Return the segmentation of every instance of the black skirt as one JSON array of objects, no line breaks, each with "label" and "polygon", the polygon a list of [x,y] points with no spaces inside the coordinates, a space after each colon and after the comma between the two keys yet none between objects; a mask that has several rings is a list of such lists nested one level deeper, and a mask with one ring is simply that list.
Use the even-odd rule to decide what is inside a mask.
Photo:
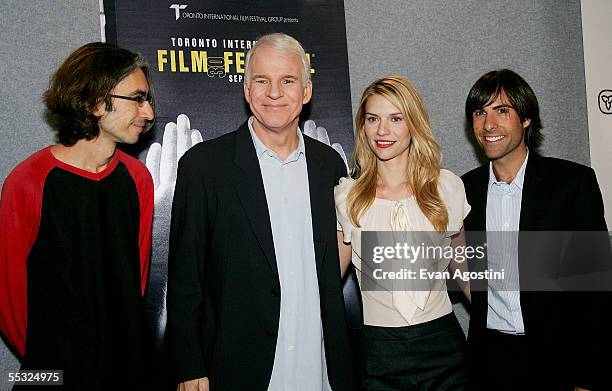
[{"label": "black skirt", "polygon": [[464,390],[466,381],[464,354],[465,346],[465,336],[453,312],[447,315],[425,323],[403,327],[388,327],[364,326],[361,332],[360,345],[360,357],[361,389],[366,390],[437,391]]}]

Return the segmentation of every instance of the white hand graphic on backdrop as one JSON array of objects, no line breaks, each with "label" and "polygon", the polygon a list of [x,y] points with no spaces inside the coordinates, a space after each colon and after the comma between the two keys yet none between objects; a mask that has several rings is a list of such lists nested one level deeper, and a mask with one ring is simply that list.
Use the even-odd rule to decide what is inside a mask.
[{"label": "white hand graphic on backdrop", "polygon": [[201,133],[198,129],[191,129],[189,118],[184,114],[178,114],[176,123],[170,122],[165,125],[162,144],[154,143],[150,146],[146,156],[146,165],[153,178],[154,184],[154,202],[155,206],[153,224],[153,244],[151,260],[151,269],[147,291],[146,303],[148,312],[155,322],[155,338],[158,345],[162,343],[166,322],[166,310],[165,306],[167,283],[168,242],[171,217],[172,200],[177,177],[178,162],[185,152],[193,146],[203,141]]},{"label": "white hand graphic on backdrop", "polygon": [[337,143],[331,144],[326,128],[321,126],[317,126],[313,120],[307,120],[304,124],[304,134],[305,134],[331,147],[339,153],[345,164],[348,172],[348,164],[346,155],[341,144]]},{"label": "white hand graphic on backdrop", "polygon": [[171,200],[176,182],[177,169],[179,160],[187,150],[198,143],[204,141],[199,130],[190,128],[190,119],[184,114],[179,114],[176,123],[172,122],[166,124],[164,131],[162,144],[157,143],[153,143],[150,147],[146,157],[146,165],[153,177],[155,189],[155,205],[157,209],[159,203],[168,198]]}]

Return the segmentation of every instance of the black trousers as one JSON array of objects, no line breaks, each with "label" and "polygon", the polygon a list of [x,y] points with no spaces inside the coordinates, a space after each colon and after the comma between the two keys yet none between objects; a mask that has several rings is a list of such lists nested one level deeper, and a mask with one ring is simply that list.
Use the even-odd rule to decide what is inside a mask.
[{"label": "black trousers", "polygon": [[485,359],[483,360],[484,370],[481,376],[484,381],[480,388],[483,390],[493,389],[501,391],[506,391],[527,389],[538,379],[530,375],[533,371],[530,368],[533,364],[530,359],[527,346],[526,336],[522,335],[514,335],[502,333],[498,331],[487,329],[485,340]]},{"label": "black trousers", "polygon": [[464,363],[465,337],[453,312],[435,320],[421,324],[403,327],[388,327],[364,326],[361,333],[360,344],[360,360],[361,386],[363,390],[436,391],[464,390],[466,379]]},{"label": "black trousers", "polygon": [[[538,345],[527,336],[506,334],[495,330],[486,329],[482,346],[476,353],[470,352],[469,385],[469,391],[514,391],[518,390],[527,391],[574,391],[572,376],[577,370],[568,363],[576,355],[569,349],[564,350],[565,341],[558,341],[558,347],[554,350],[542,344]],[[596,387],[593,391],[601,389]]]}]

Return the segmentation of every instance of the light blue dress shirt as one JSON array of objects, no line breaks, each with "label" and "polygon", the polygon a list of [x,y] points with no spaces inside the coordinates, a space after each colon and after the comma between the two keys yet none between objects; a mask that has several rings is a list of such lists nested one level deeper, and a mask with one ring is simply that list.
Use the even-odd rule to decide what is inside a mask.
[{"label": "light blue dress shirt", "polygon": [[319,293],[312,228],[312,221],[307,166],[303,135],[298,127],[299,146],[285,160],[281,160],[276,153],[263,144],[253,131],[252,116],[248,122],[262,174],[270,220],[281,290],[280,317],[273,370],[268,390],[293,391],[331,390],[327,376],[320,309]]},{"label": "light blue dress shirt", "polygon": [[486,213],[487,245],[487,253],[489,267],[498,270],[505,269],[505,278],[501,280],[489,279],[488,284],[488,299],[487,328],[497,330],[509,334],[516,334],[521,335],[525,332],[520,302],[518,256],[518,240],[523,184],[528,157],[528,153],[526,158],[513,181],[509,184],[504,182],[497,181],[493,170],[492,163],[490,163]]}]

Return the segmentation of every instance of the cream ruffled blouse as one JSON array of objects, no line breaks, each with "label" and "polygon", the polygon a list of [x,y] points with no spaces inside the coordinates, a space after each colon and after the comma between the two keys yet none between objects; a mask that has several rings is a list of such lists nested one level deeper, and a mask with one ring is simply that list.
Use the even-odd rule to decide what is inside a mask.
[{"label": "cream ruffled blouse", "polygon": [[[395,201],[376,198],[371,206],[360,218],[361,229],[353,226],[348,215],[346,199],[354,180],[350,178],[342,178],[335,188],[335,200],[338,225],[338,230],[343,232],[344,242],[352,244],[352,261],[356,268],[360,286],[364,286],[363,278],[370,278],[369,284],[375,283],[370,276],[362,276],[361,237],[362,231],[436,231],[431,223],[420,210],[414,197]],[[422,323],[436,319],[451,312],[452,306],[447,293],[445,280],[433,280],[430,291],[397,291],[393,289],[362,290],[364,323],[368,325],[387,327],[399,327]],[[448,211],[449,219],[447,233],[442,237],[443,245],[450,245],[450,236],[461,229],[464,220],[471,208],[467,202],[463,183],[460,178],[451,172],[444,169],[440,171],[439,186],[441,197]],[[447,269],[448,261],[442,268]]]}]

